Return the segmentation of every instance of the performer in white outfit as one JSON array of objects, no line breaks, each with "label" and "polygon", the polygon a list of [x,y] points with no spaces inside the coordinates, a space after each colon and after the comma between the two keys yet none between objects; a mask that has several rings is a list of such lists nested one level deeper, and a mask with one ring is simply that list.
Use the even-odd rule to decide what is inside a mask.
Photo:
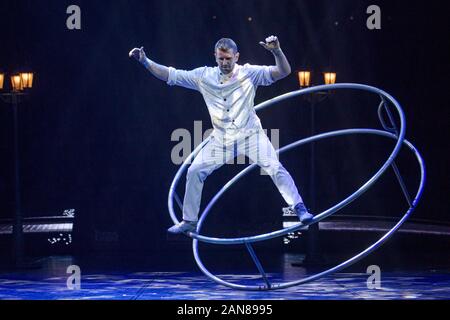
[{"label": "performer in white outfit", "polygon": [[211,173],[238,155],[244,154],[253,162],[257,163],[272,179],[287,204],[293,208],[302,223],[308,224],[314,217],[307,210],[292,178],[279,161],[273,146],[262,128],[261,123],[254,109],[254,100],[257,86],[267,86],[289,75],[291,71],[290,65],[281,49],[277,37],[271,36],[259,43],[274,55],[276,65],[272,66],[242,65],[237,64],[239,57],[237,46],[233,40],[226,38],[219,40],[215,47],[215,56],[218,67],[203,67],[188,71],[180,70],[160,65],[148,59],[142,47],[131,50],[129,54],[145,66],[154,76],[170,85],[176,85],[199,91],[203,96],[212,120],[213,130],[210,140],[196,156],[187,173],[186,189],[183,205],[183,221],[167,230],[172,233],[194,232],[196,230],[203,186],[206,179]]}]

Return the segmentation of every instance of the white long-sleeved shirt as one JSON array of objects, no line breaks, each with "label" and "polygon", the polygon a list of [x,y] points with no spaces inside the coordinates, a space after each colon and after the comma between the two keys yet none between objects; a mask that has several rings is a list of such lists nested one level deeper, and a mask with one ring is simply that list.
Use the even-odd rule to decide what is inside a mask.
[{"label": "white long-sleeved shirt", "polygon": [[254,129],[262,129],[260,121],[254,109],[254,100],[257,87],[261,85],[266,87],[274,82],[271,73],[271,66],[242,65],[235,64],[233,71],[228,75],[223,75],[218,67],[203,67],[188,71],[180,70],[170,67],[167,85],[176,85],[199,91],[203,97],[208,109],[214,129],[212,135],[228,145],[245,136]]}]

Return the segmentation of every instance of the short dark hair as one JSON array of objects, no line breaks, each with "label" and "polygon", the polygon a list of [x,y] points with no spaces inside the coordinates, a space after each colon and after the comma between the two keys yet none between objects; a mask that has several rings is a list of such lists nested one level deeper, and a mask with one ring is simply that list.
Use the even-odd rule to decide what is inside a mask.
[{"label": "short dark hair", "polygon": [[222,51],[229,51],[231,48],[236,54],[238,51],[238,49],[236,44],[232,39],[228,38],[222,38],[216,43],[215,47],[215,51],[218,49]]}]

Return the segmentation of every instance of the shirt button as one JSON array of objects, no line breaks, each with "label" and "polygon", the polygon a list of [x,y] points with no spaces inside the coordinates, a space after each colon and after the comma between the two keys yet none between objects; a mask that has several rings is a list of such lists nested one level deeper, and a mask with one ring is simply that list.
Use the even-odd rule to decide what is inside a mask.
[{"label": "shirt button", "polygon": [[233,123],[235,123],[235,120],[232,120]]},{"label": "shirt button", "polygon": [[229,112],[231,110],[228,109],[225,111]]},{"label": "shirt button", "polygon": [[220,82],[220,84],[223,84],[223,82]]},{"label": "shirt button", "polygon": [[225,99],[224,97],[224,101],[227,101],[226,97]]}]

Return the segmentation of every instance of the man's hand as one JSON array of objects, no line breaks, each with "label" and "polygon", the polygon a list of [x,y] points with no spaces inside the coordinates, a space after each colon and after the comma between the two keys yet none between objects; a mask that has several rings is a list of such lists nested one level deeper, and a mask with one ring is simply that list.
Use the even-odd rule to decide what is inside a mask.
[{"label": "man's hand", "polygon": [[149,71],[157,78],[166,82],[168,81],[169,73],[169,68],[165,66],[161,65],[160,65],[149,59],[147,57],[144,51],[144,47],[140,47],[142,48],[136,48],[132,49],[129,53],[129,58],[133,57],[134,58],[138,61]]},{"label": "man's hand", "polygon": [[271,68],[271,75],[275,82],[276,81],[285,77],[291,73],[291,68],[289,63],[286,57],[280,48],[280,44],[277,37],[272,35],[264,40],[267,42],[260,42],[260,45],[271,52],[274,56],[276,65]]},{"label": "man's hand", "polygon": [[138,61],[142,63],[145,60],[146,56],[145,52],[144,51],[144,47],[140,47],[142,48],[136,48],[132,49],[129,53],[129,57],[131,58],[132,57],[136,59]]},{"label": "man's hand", "polygon": [[272,35],[264,40],[267,42],[260,42],[258,43],[266,49],[272,52],[280,49],[280,45],[279,41],[277,37]]}]

